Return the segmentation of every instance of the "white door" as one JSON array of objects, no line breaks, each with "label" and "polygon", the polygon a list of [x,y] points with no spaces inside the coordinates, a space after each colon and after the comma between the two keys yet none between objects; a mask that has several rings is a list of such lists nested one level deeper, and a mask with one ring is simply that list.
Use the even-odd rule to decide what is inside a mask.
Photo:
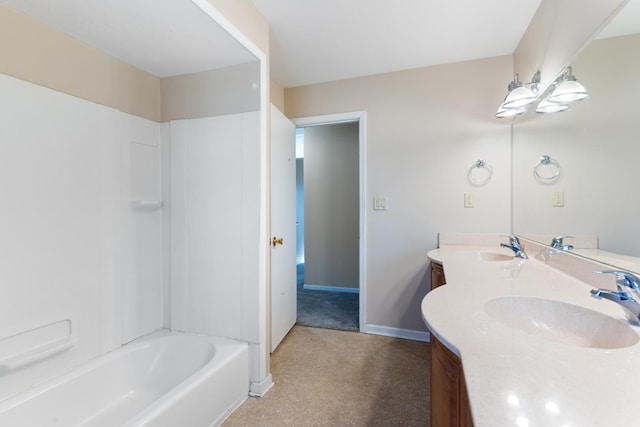
[{"label": "white door", "polygon": [[296,322],[297,312],[296,277],[296,192],[295,184],[296,176],[295,140],[295,126],[275,106],[271,105],[271,159],[270,163],[271,173],[270,181],[271,189],[271,351],[273,352]]}]

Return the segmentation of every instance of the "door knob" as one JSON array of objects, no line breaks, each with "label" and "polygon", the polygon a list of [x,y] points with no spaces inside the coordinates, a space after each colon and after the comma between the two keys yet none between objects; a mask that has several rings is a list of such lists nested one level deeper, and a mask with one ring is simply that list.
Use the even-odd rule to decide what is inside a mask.
[{"label": "door knob", "polygon": [[283,238],[279,238],[273,237],[272,240],[272,246],[281,245],[283,245]]}]

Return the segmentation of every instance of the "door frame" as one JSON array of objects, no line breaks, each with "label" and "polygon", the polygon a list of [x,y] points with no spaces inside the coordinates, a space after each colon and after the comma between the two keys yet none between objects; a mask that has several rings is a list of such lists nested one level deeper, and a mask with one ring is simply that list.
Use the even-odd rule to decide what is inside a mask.
[{"label": "door frame", "polygon": [[350,122],[359,122],[359,240],[359,328],[360,332],[366,331],[366,219],[366,209],[367,205],[366,186],[366,111],[350,112],[290,119],[296,127],[305,127]]}]

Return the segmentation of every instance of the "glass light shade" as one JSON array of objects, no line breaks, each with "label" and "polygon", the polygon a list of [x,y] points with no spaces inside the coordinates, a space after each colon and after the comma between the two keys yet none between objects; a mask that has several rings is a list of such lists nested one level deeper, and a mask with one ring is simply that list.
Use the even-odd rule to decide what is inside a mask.
[{"label": "glass light shade", "polygon": [[585,88],[581,84],[576,81],[568,80],[570,81],[565,81],[559,84],[547,98],[550,102],[559,103],[565,103],[577,101],[589,98],[589,95]]},{"label": "glass light shade", "polygon": [[501,105],[497,112],[495,116],[498,118],[514,117],[522,114],[527,111],[527,109],[522,107],[516,108],[505,108],[504,105]]},{"label": "glass light shade", "polygon": [[523,86],[521,86],[514,89],[508,94],[503,103],[502,106],[506,108],[519,108],[524,107],[533,103],[537,100],[537,98],[533,91]]},{"label": "glass light shade", "polygon": [[536,113],[541,113],[539,114],[547,113],[551,113],[564,111],[570,108],[569,105],[551,102],[548,98],[544,98],[538,105],[536,109]]}]

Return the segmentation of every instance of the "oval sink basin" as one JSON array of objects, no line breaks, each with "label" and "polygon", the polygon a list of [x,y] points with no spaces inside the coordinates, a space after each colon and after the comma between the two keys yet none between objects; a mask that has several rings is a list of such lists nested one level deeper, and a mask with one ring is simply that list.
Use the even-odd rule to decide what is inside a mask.
[{"label": "oval sink basin", "polygon": [[558,301],[540,298],[528,297],[502,297],[487,301],[484,306],[485,312],[492,318],[509,327],[556,342],[582,347],[602,349],[613,349],[629,347],[637,343],[640,339],[638,335],[628,323],[621,319],[617,319],[590,309]]},{"label": "oval sink basin", "polygon": [[514,256],[505,255],[505,254],[490,252],[482,251],[478,253],[480,260],[485,261],[509,261],[514,259]]}]

